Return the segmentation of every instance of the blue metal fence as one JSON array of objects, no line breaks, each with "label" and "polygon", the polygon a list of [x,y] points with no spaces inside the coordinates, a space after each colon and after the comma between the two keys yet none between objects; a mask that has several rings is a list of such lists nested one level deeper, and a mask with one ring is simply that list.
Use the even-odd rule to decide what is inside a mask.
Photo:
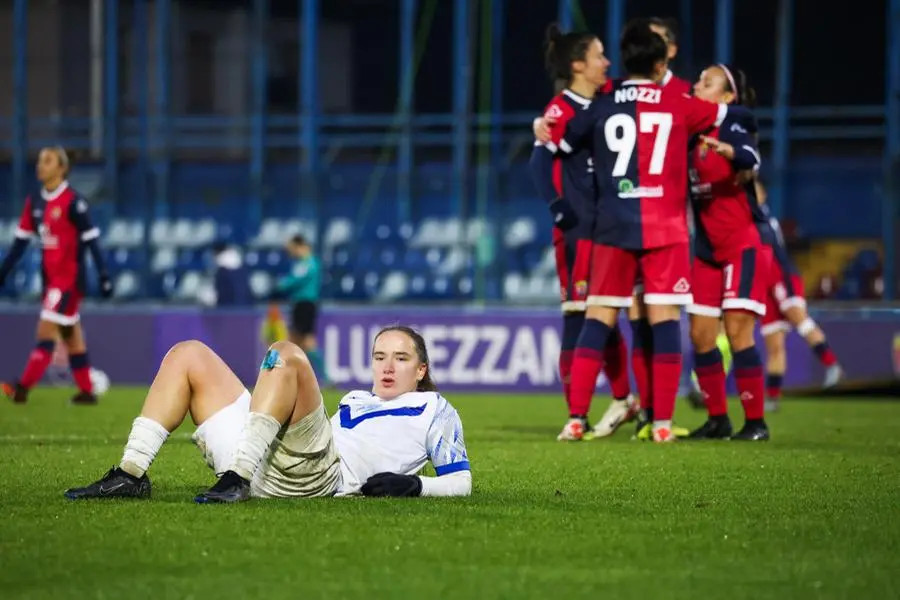
[{"label": "blue metal fence", "polygon": [[[394,114],[324,114],[319,93],[321,77],[317,53],[321,43],[322,0],[297,0],[297,33],[300,71],[296,112],[287,115],[267,113],[267,93],[269,0],[252,0],[251,18],[249,109],[239,116],[179,115],[172,110],[172,70],[173,0],[132,0],[135,113],[123,114],[120,93],[120,2],[104,0],[102,4],[104,90],[101,122],[88,116],[36,118],[28,114],[28,1],[13,1],[13,115],[0,119],[0,151],[12,155],[11,195],[19,203],[29,183],[28,159],[39,147],[56,142],[87,153],[95,147],[98,126],[102,128],[103,187],[111,199],[118,197],[123,157],[135,161],[138,180],[147,184],[136,191],[148,217],[169,214],[173,162],[184,152],[230,149],[244,160],[251,184],[246,201],[248,221],[260,221],[271,154],[280,150],[295,150],[301,193],[306,202],[319,205],[321,174],[329,168],[324,157],[334,148],[381,149],[380,164],[397,170],[396,211],[401,222],[413,218],[415,153],[425,148],[450,148],[453,172],[453,211],[464,216],[496,195],[502,184],[498,174],[507,168],[516,149],[527,145],[533,112],[503,112],[503,50],[508,1],[453,0],[453,21],[439,26],[453,28],[452,105],[448,114],[424,114],[414,111],[418,37],[422,25],[434,12],[437,0],[398,0],[399,38],[397,108]],[[778,0],[776,91],[773,105],[759,110],[762,138],[771,143],[770,199],[775,215],[786,214],[786,193],[792,142],[816,140],[883,140],[882,234],[886,299],[892,299],[896,289],[895,239],[900,200],[900,0],[887,0],[886,92],[885,105],[790,107],[794,36],[794,0]],[[734,1],[717,0],[715,15],[715,60],[727,62],[733,58]],[[626,17],[626,0],[606,1],[606,50],[614,65],[619,63],[616,40]],[[692,0],[681,0],[682,49],[691,62]],[[582,17],[578,0],[559,0],[557,15],[564,26],[578,25]],[[479,21],[483,29],[480,41],[473,34]],[[371,211],[372,193],[363,200]]]}]

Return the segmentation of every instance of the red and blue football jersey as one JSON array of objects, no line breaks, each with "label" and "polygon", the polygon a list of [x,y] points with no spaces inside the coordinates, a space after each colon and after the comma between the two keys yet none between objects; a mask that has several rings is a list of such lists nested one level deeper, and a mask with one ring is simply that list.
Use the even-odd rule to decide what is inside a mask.
[{"label": "red and blue football jersey", "polygon": [[650,249],[688,242],[687,209],[688,169],[688,141],[691,136],[721,124],[728,111],[728,107],[707,102],[685,94],[670,86],[664,88],[648,80],[627,80],[614,83],[609,94],[598,96],[582,116],[569,122],[566,135],[560,143],[561,150],[591,146],[594,159],[594,173],[599,196],[594,233],[594,242],[626,249]]}]

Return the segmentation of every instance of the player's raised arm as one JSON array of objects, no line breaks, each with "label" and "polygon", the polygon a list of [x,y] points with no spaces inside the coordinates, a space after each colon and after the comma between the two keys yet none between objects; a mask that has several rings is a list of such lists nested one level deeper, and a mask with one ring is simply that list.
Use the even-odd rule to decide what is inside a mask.
[{"label": "player's raised arm", "polygon": [[113,292],[113,286],[107,270],[106,263],[99,243],[100,229],[94,225],[90,215],[88,201],[82,197],[78,197],[70,206],[69,218],[79,233],[80,241],[86,245],[91,254],[95,267],[98,272],[101,293],[103,297],[110,297]]},{"label": "player's raised arm", "polygon": [[24,254],[27,248],[31,238],[35,235],[36,231],[33,218],[31,200],[27,198],[23,209],[17,229],[15,231],[15,238],[8,252],[0,266],[0,288],[2,288],[6,278]]}]

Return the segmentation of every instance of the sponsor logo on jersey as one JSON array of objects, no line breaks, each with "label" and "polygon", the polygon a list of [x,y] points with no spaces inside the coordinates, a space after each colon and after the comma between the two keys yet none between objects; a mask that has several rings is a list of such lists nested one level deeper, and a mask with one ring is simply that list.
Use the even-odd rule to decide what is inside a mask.
[{"label": "sponsor logo on jersey", "polygon": [[618,197],[623,198],[660,198],[664,196],[664,190],[663,186],[652,186],[654,187],[639,186],[635,187],[632,181],[628,179],[621,179],[618,184]]}]

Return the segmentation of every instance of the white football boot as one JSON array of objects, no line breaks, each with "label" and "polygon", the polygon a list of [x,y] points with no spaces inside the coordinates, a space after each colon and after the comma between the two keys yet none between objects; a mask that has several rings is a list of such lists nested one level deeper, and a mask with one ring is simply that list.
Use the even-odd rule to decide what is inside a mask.
[{"label": "white football boot", "polygon": [[633,420],[640,409],[630,393],[626,398],[619,400],[613,399],[598,423],[593,428],[591,432],[592,436],[597,438],[608,437],[615,433],[620,426]]},{"label": "white football boot", "polygon": [[842,367],[838,364],[834,364],[826,369],[826,372],[823,387],[826,389],[834,387],[844,379],[844,373]]},{"label": "white football boot", "polygon": [[580,441],[584,438],[587,431],[586,423],[584,419],[576,418],[570,418],[560,433],[557,437],[557,441]]}]

